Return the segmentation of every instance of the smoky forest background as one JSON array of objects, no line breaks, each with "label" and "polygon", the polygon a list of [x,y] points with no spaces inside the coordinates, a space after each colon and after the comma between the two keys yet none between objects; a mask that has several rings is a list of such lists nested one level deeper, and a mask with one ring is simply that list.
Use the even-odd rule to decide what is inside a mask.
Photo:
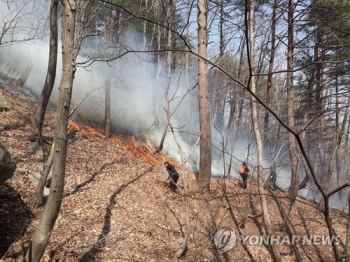
[{"label": "smoky forest background", "polygon": [[[203,214],[211,218],[211,201],[221,199],[225,205],[238,200],[230,199],[230,187],[241,179],[237,171],[242,162],[247,162],[254,186],[239,191],[239,196],[254,195],[259,207],[255,214],[261,221],[263,235],[276,235],[273,225],[273,212],[269,207],[269,201],[275,200],[283,218],[280,226],[295,235],[292,218],[294,208],[300,199],[307,202],[320,217],[330,238],[340,234],[333,222],[339,212],[343,214],[342,245],[332,244],[329,253],[334,261],[350,261],[350,229],[347,225],[349,209],[349,198],[350,70],[350,2],[342,0],[287,0],[196,0],[104,0],[99,1],[65,0],[30,0],[10,1],[0,0],[0,71],[1,89],[6,91],[10,99],[20,92],[26,101],[33,105],[25,135],[27,141],[38,144],[44,152],[41,161],[43,165],[31,204],[42,214],[31,235],[23,257],[24,261],[40,261],[50,240],[50,234],[59,215],[66,188],[65,176],[68,164],[71,130],[98,134],[99,139],[124,139],[128,137],[145,144],[143,150],[149,151],[154,159],[151,165],[163,168],[163,162],[170,161],[179,170],[181,181],[179,194],[183,197],[183,226],[179,255],[169,255],[171,261],[187,258],[191,248],[189,192],[193,192],[206,203]],[[279,246],[272,244],[267,247],[271,261],[287,261]],[[293,261],[312,260],[301,246],[293,248]],[[276,192],[264,185],[272,169],[277,170]],[[187,261],[233,261],[213,250],[209,259]],[[43,192],[48,175],[51,182],[49,198],[44,198]],[[50,139],[46,133],[50,114],[52,127]],[[223,181],[219,191],[213,181]],[[6,145],[10,138],[0,134]],[[195,175],[193,182],[185,172]],[[255,219],[248,215],[244,220]],[[212,239],[212,233],[208,233],[208,239]]]}]

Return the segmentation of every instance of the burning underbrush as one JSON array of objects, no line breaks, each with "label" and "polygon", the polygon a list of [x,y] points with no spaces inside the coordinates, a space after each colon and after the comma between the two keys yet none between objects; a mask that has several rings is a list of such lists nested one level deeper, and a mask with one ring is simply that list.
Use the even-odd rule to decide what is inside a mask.
[{"label": "burning underbrush", "polygon": [[[152,153],[150,147],[143,145],[146,143],[140,143],[135,136],[128,134],[130,135],[122,134],[117,135],[113,135],[108,139],[113,142],[119,145],[139,159],[154,166],[162,166],[165,161],[171,162],[177,166],[179,165],[171,161],[170,161],[166,155],[156,150]],[[69,121],[69,126],[67,127],[71,130],[77,131],[86,134],[97,136],[103,138],[107,138],[102,133],[98,131],[94,128],[89,126],[80,126],[76,123],[72,121]]]}]

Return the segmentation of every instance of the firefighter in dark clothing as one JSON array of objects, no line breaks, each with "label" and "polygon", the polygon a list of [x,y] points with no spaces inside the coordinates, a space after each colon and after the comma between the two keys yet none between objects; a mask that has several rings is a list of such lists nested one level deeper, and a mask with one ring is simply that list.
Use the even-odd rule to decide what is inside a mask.
[{"label": "firefighter in dark clothing", "polygon": [[244,189],[247,189],[247,181],[249,176],[249,172],[250,172],[248,167],[246,163],[244,162],[243,162],[241,167],[240,168],[239,173],[243,181],[243,183],[241,187]]},{"label": "firefighter in dark clothing", "polygon": [[277,176],[276,172],[275,167],[271,167],[270,170],[270,174],[266,182],[267,186],[272,190],[274,191],[277,190],[276,182]]},{"label": "firefighter in dark clothing", "polygon": [[169,186],[171,189],[171,190],[175,192],[178,188],[177,184],[179,177],[179,175],[174,166],[168,162],[164,162],[164,166],[165,166],[168,173]]}]

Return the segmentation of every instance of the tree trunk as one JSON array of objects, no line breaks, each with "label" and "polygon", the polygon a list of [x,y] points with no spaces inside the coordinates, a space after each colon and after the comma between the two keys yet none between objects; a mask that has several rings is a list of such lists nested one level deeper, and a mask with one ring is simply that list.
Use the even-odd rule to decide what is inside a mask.
[{"label": "tree trunk", "polygon": [[[306,104],[304,109],[303,126],[304,127],[306,127],[308,123],[309,119],[309,115],[311,111],[311,103],[310,105],[311,100],[313,72],[311,76],[311,78],[308,82],[306,94]],[[308,167],[308,165],[304,157],[302,157],[302,161],[304,168],[305,176],[301,183],[299,185],[299,190],[305,188],[311,177],[311,173]],[[305,130],[306,131],[302,132],[301,137],[302,141],[306,144],[307,152],[310,152],[309,147],[310,143],[306,138],[307,131]]]},{"label": "tree trunk", "polygon": [[[222,128],[224,124],[224,115],[226,99],[226,96],[224,88],[225,88],[224,81],[224,76],[222,71],[218,70],[217,74],[217,78],[215,86],[215,99],[214,97],[215,105],[215,127],[221,129],[223,129]],[[223,0],[218,3],[219,7],[219,17],[220,15],[219,22],[219,54],[218,63],[220,67],[223,67],[223,59],[225,46],[224,41],[224,34],[223,30],[224,20],[224,13]]]},{"label": "tree trunk", "polygon": [[[323,71],[322,56],[324,51],[322,46],[324,45],[321,34],[317,31],[317,42],[315,46],[315,52],[314,50],[315,55],[316,79],[316,106],[315,111],[317,115],[324,110],[324,88]],[[327,174],[327,155],[324,149],[325,142],[324,135],[324,115],[322,114],[316,118],[316,134],[321,172],[320,173],[321,184],[326,187],[329,186],[325,183],[325,179]]]},{"label": "tree trunk", "polygon": [[[257,171],[257,177],[259,194],[261,199],[262,208],[263,212],[265,228],[267,236],[271,236],[273,235],[271,222],[264,190],[263,187],[264,182],[262,177],[263,171],[263,145],[261,136],[259,126],[257,103],[256,99],[252,96],[251,107],[251,111],[253,127],[254,134],[256,142],[258,162]],[[255,42],[254,35],[254,0],[250,0],[249,15],[249,53],[251,73],[251,84],[250,88],[252,93],[256,93],[256,87],[255,64],[255,51],[254,46]],[[282,261],[277,245],[271,243],[271,248],[274,259],[276,262]]]},{"label": "tree trunk", "polygon": [[349,97],[346,104],[345,111],[343,117],[344,119],[342,123],[340,128],[336,132],[335,141],[331,156],[329,162],[327,166],[327,172],[324,177],[324,182],[325,186],[324,188],[328,187],[328,191],[331,191],[330,185],[331,180],[331,176],[333,172],[337,157],[338,153],[338,151],[341,145],[342,139],[345,133],[346,125],[349,119],[350,97]]},{"label": "tree trunk", "polygon": [[[146,51],[147,47],[147,21],[145,18],[142,22],[143,30],[142,28],[143,42],[142,50]],[[140,12],[144,12],[146,13],[147,15],[148,9],[148,0],[146,0],[144,1],[145,9],[144,11],[142,9],[142,1],[140,1]],[[143,62],[142,68],[144,77],[146,74],[146,52],[145,54],[144,52],[143,57],[144,55],[142,64]]]},{"label": "tree trunk", "polygon": [[[167,73],[167,83],[165,93],[166,105],[166,109],[165,109],[167,116],[166,125],[161,138],[160,143],[157,150],[159,153],[163,148],[167,132],[170,122],[171,114],[170,110],[171,112],[169,97],[169,91],[171,83],[172,59],[172,54],[171,50],[172,46],[172,34],[171,30],[167,29],[167,49],[166,53]],[[171,26],[172,20],[172,13],[173,11],[172,2],[171,0],[168,6],[167,5],[166,16],[166,23]]]},{"label": "tree trunk", "polygon": [[[159,79],[161,76],[162,68],[161,53],[159,52],[157,52],[157,74],[156,78]],[[162,34],[160,25],[158,23],[157,28],[157,49],[160,50],[161,48],[161,34]]]},{"label": "tree trunk", "polygon": [[24,85],[28,78],[30,74],[33,67],[33,64],[31,56],[26,67],[21,76],[17,79],[13,81],[12,80],[12,84],[16,86],[21,87]]},{"label": "tree trunk", "polygon": [[200,139],[200,158],[199,169],[198,186],[201,192],[210,192],[211,168],[211,131],[210,114],[208,84],[208,71],[207,64],[205,60],[207,57],[207,7],[207,0],[197,0],[198,16],[198,55],[199,53],[198,62],[198,95],[200,132],[201,130]]},{"label": "tree trunk", "polygon": [[[152,94],[153,104],[153,114],[156,119],[155,120],[155,127],[158,128],[159,128],[159,120],[157,114],[158,116],[157,99],[158,99],[156,94],[157,94],[156,86],[153,86]],[[157,36],[156,44],[158,51],[160,48],[160,35],[161,31],[160,30],[160,26],[155,24],[154,27],[154,31],[157,33],[153,33]],[[157,66],[156,79],[158,79],[160,78],[161,70],[161,65],[160,52],[157,52]],[[153,43],[152,46],[153,48]]]},{"label": "tree trunk", "polygon": [[169,63],[170,59],[168,59],[168,73],[167,84],[165,93],[166,105],[165,111],[166,111],[167,118],[165,127],[163,132],[161,138],[159,145],[157,149],[157,152],[161,152],[163,148],[169,125],[170,125],[171,115],[171,111],[169,97],[169,92],[171,76],[170,72],[171,70],[171,64]]},{"label": "tree trunk", "polygon": [[[237,96],[236,92],[233,87],[232,89],[231,87],[230,106],[230,114],[227,126],[227,129],[232,129],[233,125],[233,120],[235,119],[240,120],[242,115],[243,100],[242,98],[238,104],[237,101]],[[237,72],[237,79],[241,79],[242,74],[242,70],[245,57],[244,54],[245,38],[242,38],[239,50],[240,55],[239,62],[239,66]],[[239,123],[238,121],[236,130],[239,132]],[[237,113],[238,108],[239,109],[239,113]],[[237,118],[236,115],[239,114]]]},{"label": "tree trunk", "polygon": [[69,107],[71,100],[73,80],[76,68],[75,63],[76,58],[75,54],[74,45],[75,19],[75,1],[71,0],[63,0],[62,43],[62,59],[63,65],[62,72],[62,76],[59,89],[59,97],[55,122],[55,137],[54,135],[55,146],[52,181],[51,188],[48,200],[37,228],[34,233],[32,241],[25,258],[26,261],[40,261],[43,254],[48,243],[50,234],[57,218],[60,209],[62,198],[64,183],[67,148],[67,130],[69,111]]},{"label": "tree trunk", "polygon": [[[287,109],[288,125],[291,130],[294,130],[294,99],[293,72],[294,62],[293,58],[294,54],[294,16],[294,0],[289,0],[288,17],[288,38],[287,61]],[[292,201],[294,201],[298,193],[299,189],[299,178],[298,161],[296,143],[295,138],[293,134],[289,132],[288,134],[289,150],[291,169],[291,182],[289,190],[289,195]]]},{"label": "tree trunk", "polygon": [[35,207],[39,207],[43,205],[43,193],[46,181],[52,165],[53,163],[54,151],[54,145],[53,143],[50,152],[50,154],[46,162],[43,167],[43,169],[41,172],[39,182],[36,189],[35,197],[35,201],[34,205]]},{"label": "tree trunk", "polygon": [[110,106],[110,101],[111,89],[111,85],[109,80],[106,81],[105,92],[105,125],[104,132],[106,139],[108,139],[110,134],[110,111],[111,113]]},{"label": "tree trunk", "polygon": [[47,107],[53,88],[56,76],[57,60],[58,37],[57,18],[57,12],[58,0],[51,0],[50,11],[50,42],[49,57],[48,68],[45,83],[43,89],[39,98],[38,105],[37,109],[34,115],[31,134],[31,141],[35,138],[38,143],[42,146],[42,129],[45,115]]},{"label": "tree trunk", "polygon": [[[272,85],[274,66],[275,53],[276,43],[275,45],[276,39],[276,31],[277,17],[276,19],[277,13],[278,1],[274,0],[273,5],[272,19],[271,26],[271,48],[269,64],[267,83],[266,92],[267,97],[266,98],[266,103],[269,104],[271,103],[272,91]],[[265,113],[264,120],[264,138],[263,136],[266,145],[269,146],[270,142],[269,141],[269,117],[270,113],[266,111]]]},{"label": "tree trunk", "polygon": [[[348,221],[347,226],[346,241],[345,250],[346,252],[344,253],[350,254],[350,212],[348,212]],[[349,190],[348,199],[348,205],[349,209],[347,210],[350,210],[350,192]],[[350,257],[347,257],[345,261],[348,262],[350,262]]]},{"label": "tree trunk", "polygon": [[45,16],[45,18],[41,25],[39,32],[39,36],[41,37],[45,37],[45,33],[48,22],[50,20],[51,10],[51,4],[50,7],[49,7]]}]

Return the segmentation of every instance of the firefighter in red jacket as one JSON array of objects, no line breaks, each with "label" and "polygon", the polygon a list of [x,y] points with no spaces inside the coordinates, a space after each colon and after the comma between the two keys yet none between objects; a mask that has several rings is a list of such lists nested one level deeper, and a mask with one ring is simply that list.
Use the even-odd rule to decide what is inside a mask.
[{"label": "firefighter in red jacket", "polygon": [[242,186],[240,186],[244,189],[247,189],[247,182],[249,175],[249,169],[246,163],[244,162],[243,161],[241,168],[240,166],[239,174],[240,174],[243,181]]}]

